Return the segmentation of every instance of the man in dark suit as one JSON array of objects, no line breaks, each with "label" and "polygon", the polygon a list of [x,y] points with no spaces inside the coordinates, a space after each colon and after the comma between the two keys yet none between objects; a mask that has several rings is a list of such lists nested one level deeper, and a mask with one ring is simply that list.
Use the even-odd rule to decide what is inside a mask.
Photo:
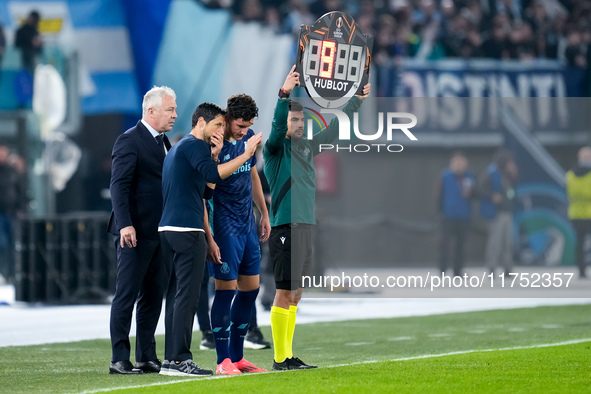
[{"label": "man in dark suit", "polygon": [[[145,94],[142,105],[143,117],[136,125],[118,137],[113,149],[110,187],[113,210],[107,231],[112,232],[117,252],[117,271],[116,288],[111,310],[110,329],[112,347],[111,374],[131,374],[160,371],[161,364],[156,355],[154,334],[162,307],[162,301],[168,275],[159,239],[158,226],[162,213],[163,202],[162,193],[162,169],[164,158],[171,146],[164,132],[171,130],[177,117],[176,110],[176,96],[173,90],[167,87],[154,87]],[[136,316],[136,368],[129,362],[130,353],[129,333],[134,305],[137,301]]]}]

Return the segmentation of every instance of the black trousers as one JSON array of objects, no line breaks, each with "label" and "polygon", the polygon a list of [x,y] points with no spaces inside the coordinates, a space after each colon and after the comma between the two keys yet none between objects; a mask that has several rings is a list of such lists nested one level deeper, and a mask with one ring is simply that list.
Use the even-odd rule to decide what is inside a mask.
[{"label": "black trousers", "polygon": [[209,313],[209,282],[210,278],[207,267],[204,267],[204,273],[200,288],[200,293],[199,300],[197,308],[197,319],[200,331],[211,331],[211,323]]},{"label": "black trousers", "polygon": [[576,219],[578,220],[572,220],[572,224],[575,230],[576,234],[576,253],[577,263],[579,270],[580,276],[584,277],[586,269],[585,252],[585,236],[591,236],[591,220]]},{"label": "black trousers", "polygon": [[136,361],[148,361],[157,359],[154,335],[161,311],[163,296],[167,283],[168,272],[163,256],[159,239],[138,239],[136,248],[120,247],[120,239],[117,234],[113,238],[117,251],[117,271],[115,295],[112,302],[110,320],[110,332],[112,348],[112,362],[130,360],[130,347],[129,334],[134,306],[137,300],[136,317]]},{"label": "black trousers", "polygon": [[192,338],[193,324],[200,296],[200,289],[204,273],[207,249],[207,244],[204,233],[199,231],[181,232],[166,231],[159,233],[166,261],[171,265],[170,278],[166,298],[165,321],[165,359],[169,361],[184,361],[193,358],[190,348]]},{"label": "black trousers", "polygon": [[464,254],[466,235],[469,225],[469,220],[443,218],[441,225],[440,248],[440,259],[439,261],[440,269],[443,273],[449,267],[450,253],[450,248],[453,243],[453,255],[452,262],[454,275],[462,275],[464,266]]}]

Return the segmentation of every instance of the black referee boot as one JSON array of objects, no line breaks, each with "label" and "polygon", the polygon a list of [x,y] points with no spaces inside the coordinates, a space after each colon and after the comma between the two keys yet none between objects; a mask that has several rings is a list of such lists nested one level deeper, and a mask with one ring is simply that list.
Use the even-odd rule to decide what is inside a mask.
[{"label": "black referee boot", "polygon": [[287,358],[282,362],[278,363],[274,361],[272,369],[278,371],[289,370],[312,369],[318,368],[317,366],[307,365],[300,359],[296,357]]},{"label": "black referee boot", "polygon": [[[300,366],[299,370],[300,369],[315,369],[319,368],[317,366],[309,365],[308,365],[301,360],[301,359],[297,357],[293,357],[290,359],[292,364],[299,364]],[[297,369],[299,368],[295,368],[293,369]]]}]

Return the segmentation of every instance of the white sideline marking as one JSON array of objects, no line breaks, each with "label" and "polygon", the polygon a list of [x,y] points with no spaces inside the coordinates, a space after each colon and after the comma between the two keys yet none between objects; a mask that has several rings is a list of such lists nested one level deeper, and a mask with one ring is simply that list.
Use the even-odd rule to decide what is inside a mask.
[{"label": "white sideline marking", "polygon": [[368,345],[372,345],[376,343],[374,342],[349,342],[351,343],[346,343],[343,345],[348,346],[357,346]]},{"label": "white sideline marking", "polygon": [[449,337],[453,335],[454,334],[448,333],[435,333],[427,335],[432,338],[440,338]]},{"label": "white sideline marking", "polygon": [[522,332],[526,331],[526,329],[522,327],[510,327],[512,328],[508,328],[507,331],[512,332]]},{"label": "white sideline marking", "polygon": [[388,341],[398,341],[413,340],[414,338],[415,337],[407,336],[401,336],[399,337],[395,337],[387,338]]},{"label": "white sideline marking", "polygon": [[[371,360],[346,364],[333,365],[321,367],[321,369],[367,364],[382,362],[393,362],[413,360],[458,355],[474,353],[529,349],[551,347],[569,345],[587,342],[591,342],[591,338],[578,339],[560,342],[534,345],[509,347],[492,349],[476,349],[452,352],[436,354],[429,354],[417,356],[399,358],[388,360]],[[185,382],[193,380],[208,380],[224,378],[234,378],[240,376],[249,376],[262,375],[259,373],[255,374],[227,375],[204,377],[187,378],[180,380],[153,383],[143,385],[127,386],[86,391],[84,391],[80,394],[100,393],[128,389],[135,389],[147,387],[160,386]],[[290,372],[288,371],[278,371],[281,373]],[[278,372],[269,372],[273,374]]]}]

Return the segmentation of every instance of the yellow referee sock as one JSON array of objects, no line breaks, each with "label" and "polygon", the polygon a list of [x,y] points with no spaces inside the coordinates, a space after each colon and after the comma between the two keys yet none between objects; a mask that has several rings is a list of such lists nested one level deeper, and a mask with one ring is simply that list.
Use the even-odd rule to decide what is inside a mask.
[{"label": "yellow referee sock", "polygon": [[271,307],[271,314],[270,319],[271,323],[274,353],[275,362],[279,363],[284,361],[287,357],[287,341],[288,319],[290,312],[289,310],[275,306]]},{"label": "yellow referee sock", "polygon": [[290,305],[288,318],[287,325],[287,337],[286,358],[293,358],[293,353],[292,348],[295,328],[296,322],[296,318],[297,306]]}]

